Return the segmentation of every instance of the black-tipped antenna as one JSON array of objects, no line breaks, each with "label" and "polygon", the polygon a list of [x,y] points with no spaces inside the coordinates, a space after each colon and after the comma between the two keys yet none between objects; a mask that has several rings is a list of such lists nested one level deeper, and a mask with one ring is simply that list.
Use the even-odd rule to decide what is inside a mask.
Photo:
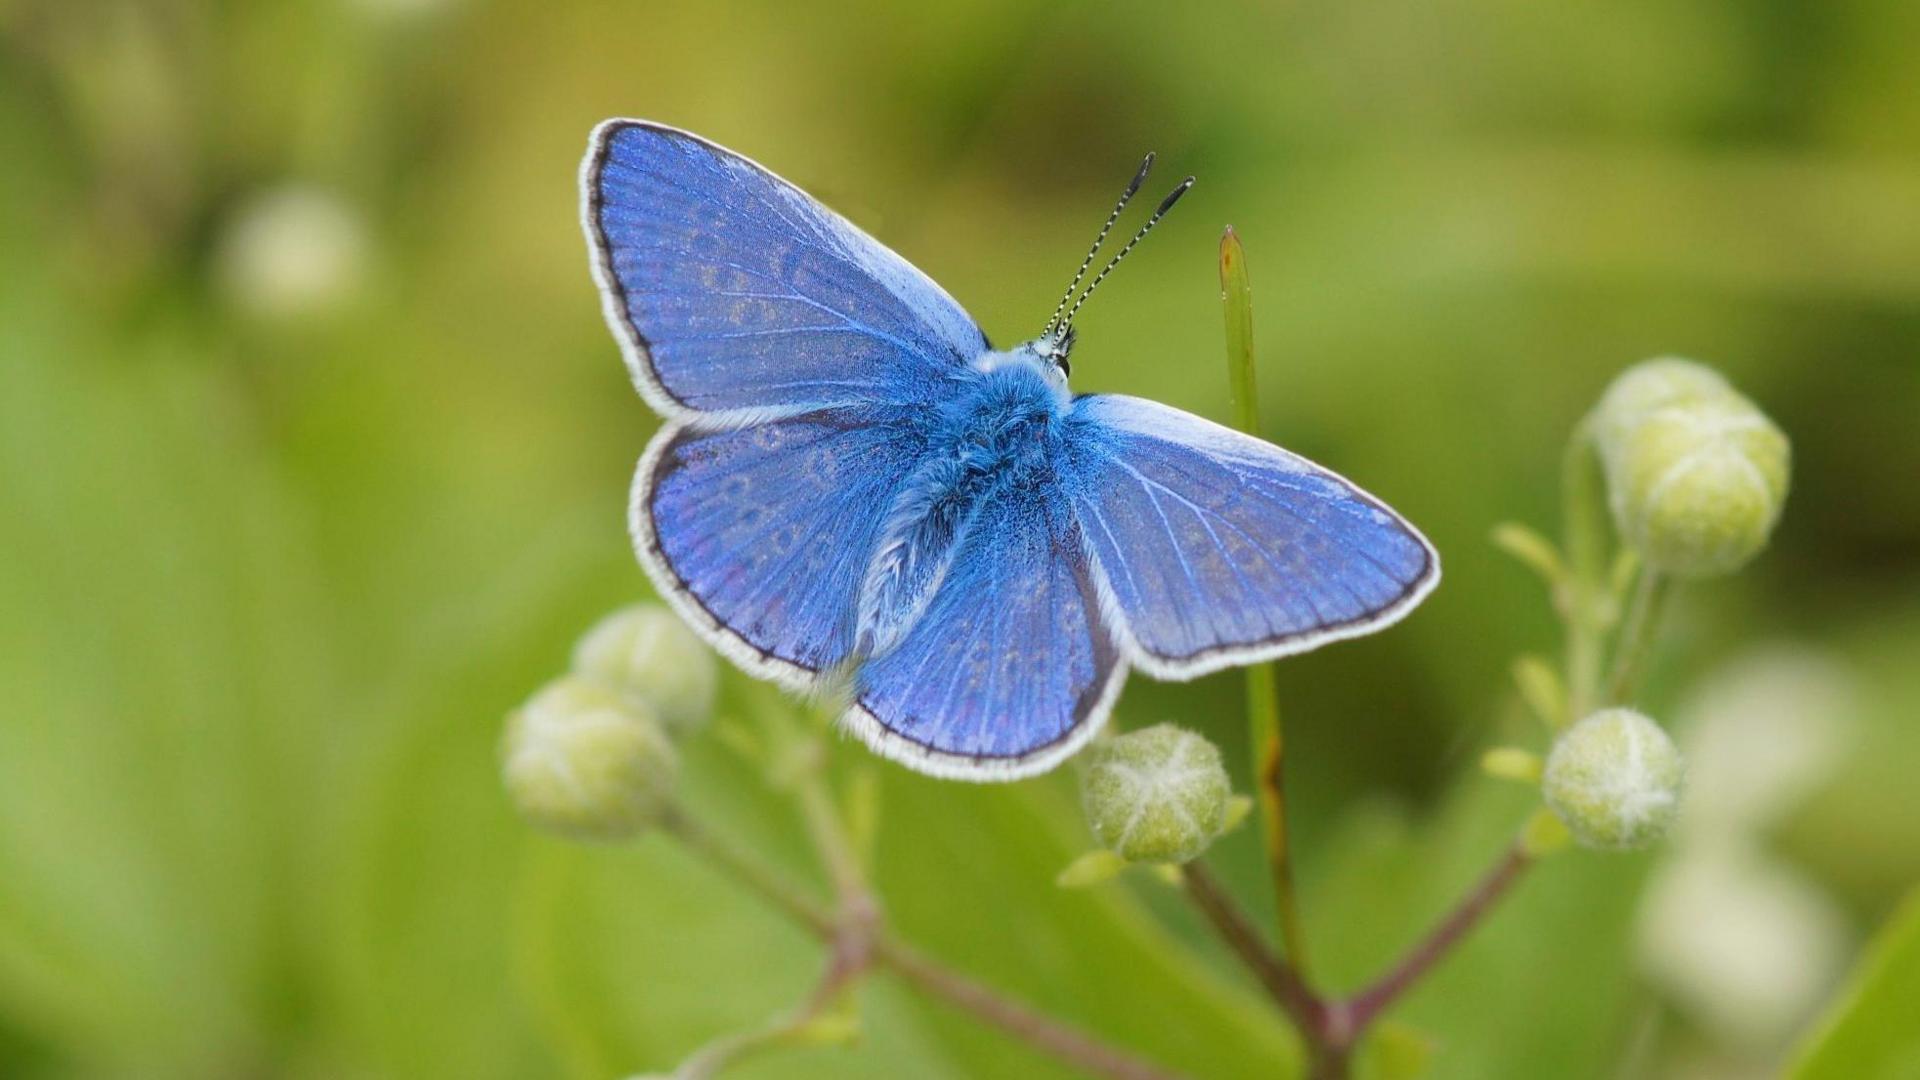
[{"label": "black-tipped antenna", "polygon": [[1188,176],[1162,200],[1148,220],[1110,260],[1088,285],[1086,289],[1067,311],[1060,324],[1070,326],[1075,315],[1104,279],[1194,184],[1196,178]]},{"label": "black-tipped antenna", "polygon": [[1155,160],[1155,153],[1149,152],[1145,156],[1136,173],[1103,225],[1042,333],[1043,337],[1052,333],[1095,257],[1122,212],[1143,184]]}]

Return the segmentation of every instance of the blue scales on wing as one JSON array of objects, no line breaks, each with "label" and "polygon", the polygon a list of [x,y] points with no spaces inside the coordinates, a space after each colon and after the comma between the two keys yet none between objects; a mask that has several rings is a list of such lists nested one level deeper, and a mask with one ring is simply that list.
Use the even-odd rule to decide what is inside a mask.
[{"label": "blue scales on wing", "polygon": [[856,596],[878,538],[883,512],[899,481],[920,454],[921,442],[913,426],[888,421],[876,407],[843,407],[714,432],[673,424],[655,438],[635,479],[631,521],[636,548],[663,594],[714,643],[749,671],[797,687],[808,687],[818,673],[838,665],[849,656]]},{"label": "blue scales on wing", "polygon": [[983,500],[928,608],[896,646],[867,661],[855,674],[855,703],[848,719],[869,742],[922,770],[943,775],[1013,777],[1043,770],[1070,752],[1100,724],[1127,670],[1110,632],[1100,623],[1098,594],[1064,494],[1049,483]]},{"label": "blue scales on wing", "polygon": [[685,132],[644,122],[616,120],[597,128],[582,169],[583,217],[610,324],[621,342],[635,382],[651,404],[668,416],[702,413],[757,418],[852,402],[914,403],[929,400],[944,378],[988,348],[978,327],[940,287],[882,244],[758,164]]},{"label": "blue scales on wing", "polygon": [[1074,445],[1074,511],[1106,583],[1107,599],[1133,646],[1131,660],[1157,678],[1185,678],[1234,664],[1302,651],[1329,640],[1365,633],[1406,613],[1438,580],[1438,557],[1419,533],[1385,505],[1337,475],[1270,444],[1154,402],[1118,395],[1091,395],[1075,400],[1071,416],[1080,426]]}]

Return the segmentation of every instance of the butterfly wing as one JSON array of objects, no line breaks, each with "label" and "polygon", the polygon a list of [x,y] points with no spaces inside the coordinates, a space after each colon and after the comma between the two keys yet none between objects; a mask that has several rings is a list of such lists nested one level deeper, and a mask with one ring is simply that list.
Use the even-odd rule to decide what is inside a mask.
[{"label": "butterfly wing", "polygon": [[657,588],[702,635],[749,673],[798,689],[810,688],[819,673],[841,663],[850,654],[855,600],[890,497],[921,446],[911,426],[891,422],[874,407],[842,407],[730,429],[710,430],[677,422],[668,424],[648,446],[634,481],[629,520],[637,553]]},{"label": "butterfly wing", "polygon": [[984,505],[925,615],[896,647],[862,664],[855,676],[854,701],[845,722],[878,752],[930,774],[970,780],[1008,780],[1043,772],[1069,756],[1101,727],[1124,680],[1126,665],[1116,642],[1101,622],[1097,588],[1068,503],[1057,491],[1043,490],[1007,494]]},{"label": "butterfly wing", "polygon": [[582,169],[583,224],[610,328],[621,343],[635,384],[654,409],[671,418],[694,413],[762,419],[849,402],[925,402],[944,376],[988,348],[983,334],[954,300],[906,261],[789,183],[757,164],[689,133],[643,121],[609,120],[595,129]]},{"label": "butterfly wing", "polygon": [[1076,441],[1074,511],[1088,544],[1109,618],[1128,646],[1129,660],[1157,678],[1187,679],[1219,668],[1301,652],[1331,640],[1364,634],[1399,619],[1432,589],[1439,577],[1438,555],[1421,534],[1381,502],[1335,474],[1280,448],[1167,406],[1121,395],[1090,395],[1075,400]]}]

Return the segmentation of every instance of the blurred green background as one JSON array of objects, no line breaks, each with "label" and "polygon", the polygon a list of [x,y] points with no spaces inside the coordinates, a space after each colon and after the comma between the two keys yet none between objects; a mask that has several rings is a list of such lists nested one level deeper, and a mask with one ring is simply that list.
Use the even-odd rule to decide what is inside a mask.
[{"label": "blurred green background", "polygon": [[[1546,864],[1399,1013],[1434,1038],[1440,1077],[1750,1076],[1769,1073],[1920,869],[1920,64],[1920,5],[1904,0],[1380,4],[854,3],[551,4],[520,0],[0,0],[0,1075],[26,1077],[598,1077],[666,1067],[710,1036],[760,1021],[806,989],[818,959],[812,943],[664,842],[578,849],[532,834],[497,788],[500,717],[563,664],[572,639],[602,611],[647,594],[622,524],[627,477],[655,420],[633,393],[600,317],[578,230],[575,169],[591,124],[613,114],[674,122],[756,157],[837,207],[943,282],[1000,342],[1035,331],[1142,150],[1201,183],[1082,317],[1075,383],[1227,414],[1214,243],[1230,222],[1248,245],[1268,434],[1357,478],[1419,523],[1446,555],[1446,584],[1402,627],[1283,665],[1305,907],[1321,976],[1340,987],[1365,979],[1452,898],[1528,810],[1528,793],[1477,776],[1471,763],[1495,739],[1539,744],[1505,689],[1511,656],[1558,642],[1538,585],[1484,539],[1506,517],[1554,526],[1557,458],[1568,429],[1618,368],[1666,352],[1716,363],[1795,439],[1795,487],[1772,549],[1740,576],[1682,592],[1648,695],[1739,823],[1638,857],[1572,853]],[[1069,773],[996,789],[937,783],[885,766],[879,875],[897,926],[929,950],[1138,1050],[1202,1076],[1272,1076],[1293,1061],[1287,1031],[1188,915],[1147,879],[1068,895],[1050,879],[1086,842]],[[763,1060],[755,1077],[1066,1076],[1054,1065],[880,979],[869,988],[863,1045]],[[798,829],[731,756],[694,750],[694,803],[798,873],[806,871]],[[1238,676],[1171,688],[1136,677],[1117,711],[1122,727],[1174,718],[1214,735],[1246,777]],[[1249,903],[1265,903],[1257,841],[1243,829],[1214,858]]]}]

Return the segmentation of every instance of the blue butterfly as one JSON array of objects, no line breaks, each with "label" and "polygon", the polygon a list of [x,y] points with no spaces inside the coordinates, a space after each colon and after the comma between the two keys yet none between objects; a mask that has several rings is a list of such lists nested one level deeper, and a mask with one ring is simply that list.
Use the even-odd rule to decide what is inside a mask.
[{"label": "blue butterfly", "polygon": [[1411,524],[1341,477],[1277,447],[1167,406],[1119,394],[1074,395],[1068,386],[1073,314],[1064,299],[1040,337],[997,351],[955,299],[895,253],[761,165],[692,134],[645,121],[610,120],[595,128],[581,171],[583,223],[607,319],[642,397],[668,421],[645,449],[632,490],[630,522],[638,557],[662,595],[715,647],[749,674],[804,691],[843,678],[850,696],[844,723],[879,753],[930,775],[998,781],[1041,773],[1069,757],[1101,728],[1131,667],[1161,679],[1185,679],[1371,632],[1407,614],[1438,582],[1438,554]]}]

